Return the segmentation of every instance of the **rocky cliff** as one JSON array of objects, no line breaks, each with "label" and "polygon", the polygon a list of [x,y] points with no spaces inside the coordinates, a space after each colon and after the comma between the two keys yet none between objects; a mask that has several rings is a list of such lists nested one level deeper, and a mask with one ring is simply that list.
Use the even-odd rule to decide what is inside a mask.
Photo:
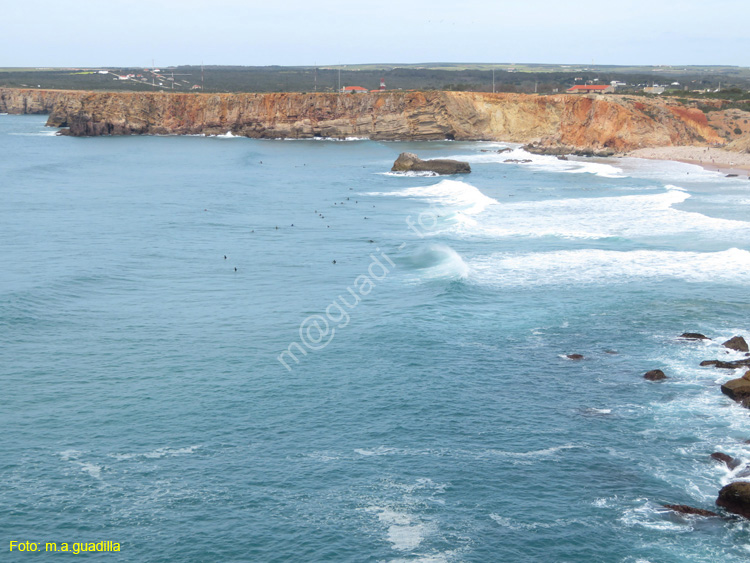
[{"label": "rocky cliff", "polygon": [[55,106],[69,99],[79,99],[85,92],[75,91],[28,89],[18,89],[0,88],[0,113],[23,114],[50,114]]},{"label": "rocky cliff", "polygon": [[626,151],[642,147],[723,143],[701,110],[685,106],[675,101],[619,96],[530,95],[457,92],[390,92],[352,95],[287,93],[271,94],[204,94],[76,92],[0,89],[0,111],[12,113],[51,113],[47,125],[66,128],[65,133],[76,136],[147,134],[232,134],[256,138],[366,137],[377,140],[434,140],[443,139],[529,142],[541,140],[545,146],[563,145],[582,149]]}]

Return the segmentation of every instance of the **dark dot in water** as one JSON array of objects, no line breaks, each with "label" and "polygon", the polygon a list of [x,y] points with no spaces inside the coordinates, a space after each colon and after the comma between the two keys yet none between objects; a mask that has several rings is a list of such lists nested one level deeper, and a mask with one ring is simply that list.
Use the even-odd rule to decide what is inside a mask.
[{"label": "dark dot in water", "polygon": [[237,270],[236,266],[234,269],[235,273]]},{"label": "dark dot in water", "polygon": [[335,264],[336,264],[336,260],[333,260],[332,263]]},{"label": "dark dot in water", "polygon": [[225,261],[227,258],[227,257],[225,254],[224,257]]}]

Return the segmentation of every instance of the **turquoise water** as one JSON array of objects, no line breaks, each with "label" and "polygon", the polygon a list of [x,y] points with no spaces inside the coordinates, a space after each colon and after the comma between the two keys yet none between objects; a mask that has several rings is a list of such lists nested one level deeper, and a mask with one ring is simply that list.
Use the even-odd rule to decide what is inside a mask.
[{"label": "turquoise water", "polygon": [[[122,552],[88,555],[89,560],[197,562],[232,561],[745,561],[750,554],[748,521],[685,518],[663,512],[660,503],[682,503],[711,509],[717,492],[733,475],[707,457],[717,449],[750,461],[749,413],[722,396],[717,385],[735,374],[698,367],[700,360],[726,355],[717,342],[736,334],[748,335],[750,267],[750,182],[680,164],[625,159],[562,161],[549,157],[495,152],[501,143],[402,143],[252,140],[241,138],[165,137],[55,138],[39,116],[1,116],[0,121],[0,306],[2,406],[0,410],[0,528],[3,541],[66,542],[119,541]],[[404,149],[429,157],[460,157],[471,162],[473,174],[453,179],[384,175]],[[680,342],[675,336],[694,330],[716,338],[712,343]],[[643,380],[643,372],[661,367],[671,379],[657,385]],[[506,158],[533,158],[525,165],[503,163]],[[33,556],[14,553],[4,559],[21,561]]]}]

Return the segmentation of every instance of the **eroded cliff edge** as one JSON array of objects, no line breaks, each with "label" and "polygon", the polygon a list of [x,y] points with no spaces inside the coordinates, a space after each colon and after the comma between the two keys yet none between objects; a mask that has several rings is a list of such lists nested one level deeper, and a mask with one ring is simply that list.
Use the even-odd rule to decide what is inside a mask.
[{"label": "eroded cliff edge", "polygon": [[726,141],[712,128],[703,112],[675,101],[622,96],[527,95],[460,92],[392,92],[350,95],[301,93],[239,94],[125,93],[0,89],[0,113],[50,113],[47,125],[65,128],[68,134],[78,136],[147,134],[231,134],[257,138],[365,137],[376,140],[438,140],[443,139],[529,142],[541,141],[544,146],[560,145],[579,149],[624,152],[641,147],[722,144]]}]

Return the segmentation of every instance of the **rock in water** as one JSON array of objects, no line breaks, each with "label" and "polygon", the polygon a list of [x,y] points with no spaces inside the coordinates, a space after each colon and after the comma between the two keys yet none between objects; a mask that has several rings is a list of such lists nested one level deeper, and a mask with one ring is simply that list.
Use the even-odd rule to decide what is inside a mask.
[{"label": "rock in water", "polygon": [[423,160],[412,153],[404,152],[399,155],[392,168],[391,171],[430,171],[442,175],[470,173],[471,169],[469,163],[454,160],[444,159]]},{"label": "rock in water", "polygon": [[584,358],[585,357],[581,354],[573,353],[575,354],[570,354],[566,355],[567,358],[573,360],[583,360]]},{"label": "rock in water", "polygon": [[721,391],[735,401],[742,403],[743,406],[750,407],[750,380],[745,379],[743,378],[732,379],[721,385]]},{"label": "rock in water", "polygon": [[720,491],[716,504],[735,514],[741,515],[746,518],[750,518],[750,482],[738,481],[725,486]]},{"label": "rock in water", "polygon": [[750,367],[750,360],[738,360],[727,362],[722,361],[718,360],[705,360],[700,363],[700,366],[712,366],[724,369],[735,369],[746,366]]},{"label": "rock in water", "polygon": [[729,349],[742,352],[748,352],[749,348],[747,343],[743,337],[739,336],[736,336],[723,343],[723,346]]},{"label": "rock in water", "polygon": [[679,513],[683,514],[704,516],[705,517],[713,517],[720,516],[716,513],[703,509],[696,508],[685,505],[681,505],[663,504],[664,507]]},{"label": "rock in water", "polygon": [[681,335],[680,338],[692,340],[709,340],[711,339],[702,334],[698,333],[692,333],[686,332]]},{"label": "rock in water", "polygon": [[651,370],[645,373],[643,377],[650,381],[657,381],[662,380],[667,378],[663,371],[657,369],[655,370]]},{"label": "rock in water", "polygon": [[715,460],[725,463],[728,468],[732,470],[738,467],[741,463],[741,461],[721,452],[713,452],[710,457]]}]

